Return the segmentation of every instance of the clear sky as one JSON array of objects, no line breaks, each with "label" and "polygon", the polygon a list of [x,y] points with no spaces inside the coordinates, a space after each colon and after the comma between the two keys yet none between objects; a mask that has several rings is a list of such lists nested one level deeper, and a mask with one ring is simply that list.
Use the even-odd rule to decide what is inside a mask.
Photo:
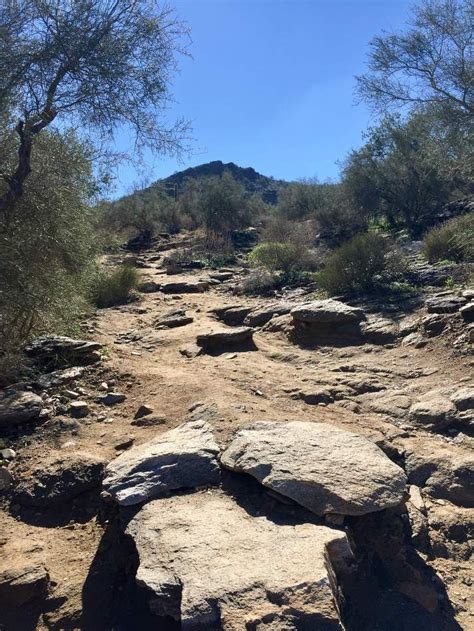
[{"label": "clear sky", "polygon": [[[190,49],[193,59],[182,58],[172,91],[176,101],[169,116],[183,116],[193,123],[193,153],[181,163],[171,158],[147,159],[150,182],[184,168],[213,160],[232,161],[243,167],[251,166],[263,174],[289,180],[301,178],[337,179],[339,169],[337,164],[349,151],[362,143],[362,133],[374,120],[367,106],[354,104],[354,76],[364,71],[371,37],[385,30],[398,30],[403,26],[412,3],[408,0],[173,0],[177,14],[190,25],[192,40]],[[142,167],[139,174],[131,165],[123,165],[118,172],[117,194],[126,191],[146,173]],[[118,145],[126,147],[126,139],[123,133]]]}]

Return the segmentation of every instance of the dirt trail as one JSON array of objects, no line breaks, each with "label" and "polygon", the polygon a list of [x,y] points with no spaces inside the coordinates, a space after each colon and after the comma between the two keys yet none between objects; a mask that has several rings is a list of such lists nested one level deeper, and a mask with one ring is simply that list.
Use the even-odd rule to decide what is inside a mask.
[{"label": "dirt trail", "polygon": [[[414,450],[437,452],[456,449],[458,453],[469,453],[471,442],[456,444],[446,435],[424,432],[394,421],[388,414],[376,413],[365,407],[371,395],[360,394],[323,405],[307,405],[297,393],[336,379],[379,382],[388,391],[403,391],[412,397],[445,385],[464,387],[472,371],[472,360],[464,356],[455,356],[439,337],[423,348],[367,345],[305,349],[291,343],[283,333],[256,330],[254,337],[257,350],[235,353],[231,351],[213,356],[205,354],[189,359],[179,353],[182,347],[195,343],[197,333],[222,326],[209,312],[219,306],[240,304],[255,306],[270,302],[264,299],[235,297],[230,290],[231,283],[222,283],[203,293],[168,295],[158,292],[143,294],[139,302],[98,312],[87,324],[87,336],[104,344],[108,350],[103,375],[96,373],[84,381],[85,397],[90,403],[92,415],[80,421],[80,428],[72,432],[61,430],[51,421],[18,444],[18,472],[32,474],[49,455],[81,451],[100,456],[108,461],[118,453],[117,447],[133,438],[135,446],[189,418],[204,418],[214,427],[218,441],[225,441],[233,430],[255,420],[308,420],[327,423],[365,435],[399,454]],[[50,613],[17,620],[16,629],[76,628],[101,628],[101,615],[89,612],[125,585],[102,584],[98,597],[92,599],[89,588],[95,571],[105,581],[97,566],[98,548],[103,555],[109,536],[107,521],[94,514],[94,506],[69,514],[59,513],[45,517],[40,511],[22,515],[19,506],[12,505],[0,515],[0,571],[27,564],[44,563],[56,587]],[[461,558],[438,558],[428,561],[444,582],[461,629],[474,629],[474,615],[469,560]],[[116,389],[126,394],[125,402],[105,410],[106,420],[97,420],[96,415],[104,412],[103,407],[94,402],[99,382],[117,378]],[[182,327],[159,330],[153,324],[157,317],[179,307],[193,317],[193,322]],[[153,408],[157,424],[150,426],[132,425],[137,408],[144,402]],[[156,265],[143,270],[143,278],[163,283],[163,270]],[[429,502],[430,511],[444,511],[453,505],[442,499]],[[179,281],[208,277],[205,269],[179,275]],[[87,607],[88,623],[75,627],[81,611]]]}]

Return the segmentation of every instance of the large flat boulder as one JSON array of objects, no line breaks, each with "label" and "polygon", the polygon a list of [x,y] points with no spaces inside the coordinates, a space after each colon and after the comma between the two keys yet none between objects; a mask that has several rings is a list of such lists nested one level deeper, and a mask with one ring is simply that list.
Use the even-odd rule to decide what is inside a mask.
[{"label": "large flat boulder", "polygon": [[83,366],[93,364],[100,360],[100,354],[99,352],[102,347],[100,343],[57,335],[48,335],[36,339],[29,343],[25,348],[25,354],[36,362],[47,366],[51,370],[68,366]]},{"label": "large flat boulder", "polygon": [[239,631],[245,629],[324,629],[329,631],[342,629],[334,603],[330,577],[332,559],[340,563],[351,557],[345,533],[310,523],[294,525],[278,524],[264,517],[254,517],[223,493],[216,491],[211,493],[198,493],[153,501],[143,507],[128,525],[127,534],[133,538],[139,557],[136,581],[148,591],[150,609],[157,615],[167,615],[179,620],[184,631],[212,630]]},{"label": "large flat boulder", "polygon": [[318,515],[333,513],[345,515],[361,515],[396,506],[402,502],[406,485],[406,478],[402,469],[395,464],[373,443],[361,436],[324,424],[294,421],[286,423],[270,422],[258,422],[239,431],[221,456],[222,465],[234,471],[250,474],[264,485],[281,494],[290,498]]},{"label": "large flat boulder", "polygon": [[151,499],[167,495],[174,491],[217,484],[219,480],[219,464],[217,458],[219,448],[215,440],[210,426],[203,421],[193,421],[161,434],[151,441],[128,450],[107,465],[103,486],[121,505],[132,505],[142,503]]},{"label": "large flat boulder", "polygon": [[26,392],[19,391],[0,399],[0,429],[12,427],[37,420],[43,408],[43,401],[39,396],[31,392]]},{"label": "large flat boulder", "polygon": [[318,300],[295,307],[290,312],[295,322],[301,322],[309,324],[337,324],[335,325],[358,322],[364,318],[364,314],[362,310],[358,308],[350,306],[342,302],[332,299],[327,299],[323,300]]}]

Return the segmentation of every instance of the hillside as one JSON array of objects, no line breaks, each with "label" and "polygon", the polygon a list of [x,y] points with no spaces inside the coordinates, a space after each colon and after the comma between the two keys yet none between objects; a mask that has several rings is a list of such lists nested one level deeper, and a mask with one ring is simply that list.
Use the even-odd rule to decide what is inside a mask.
[{"label": "hillside", "polygon": [[285,181],[276,179],[261,174],[251,167],[244,168],[239,166],[232,162],[228,163],[224,163],[221,161],[214,161],[193,167],[177,172],[166,178],[157,181],[148,188],[152,189],[156,187],[165,188],[171,193],[175,184],[179,185],[177,190],[181,190],[184,184],[187,179],[199,179],[212,176],[220,176],[226,171],[230,172],[236,181],[243,185],[248,194],[260,194],[266,203],[277,204],[278,191],[287,184]]}]

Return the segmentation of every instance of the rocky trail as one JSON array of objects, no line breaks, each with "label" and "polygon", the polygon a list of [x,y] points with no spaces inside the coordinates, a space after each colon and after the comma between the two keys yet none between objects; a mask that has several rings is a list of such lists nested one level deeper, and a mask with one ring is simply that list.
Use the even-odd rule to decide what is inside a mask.
[{"label": "rocky trail", "polygon": [[389,301],[383,297],[359,304],[316,299],[311,288],[284,291],[268,299],[237,296],[235,289],[247,272],[241,265],[218,271],[163,266],[167,244],[134,258],[143,275],[139,301],[99,311],[84,324],[84,343],[52,338],[32,344],[26,351],[41,368],[28,382],[8,389],[0,401],[1,458],[0,481],[0,626],[1,630],[53,629],[211,629],[268,631],[345,629],[349,631],[474,630],[472,547],[474,492],[474,393],[472,356],[474,293],[427,288],[422,296]]}]

